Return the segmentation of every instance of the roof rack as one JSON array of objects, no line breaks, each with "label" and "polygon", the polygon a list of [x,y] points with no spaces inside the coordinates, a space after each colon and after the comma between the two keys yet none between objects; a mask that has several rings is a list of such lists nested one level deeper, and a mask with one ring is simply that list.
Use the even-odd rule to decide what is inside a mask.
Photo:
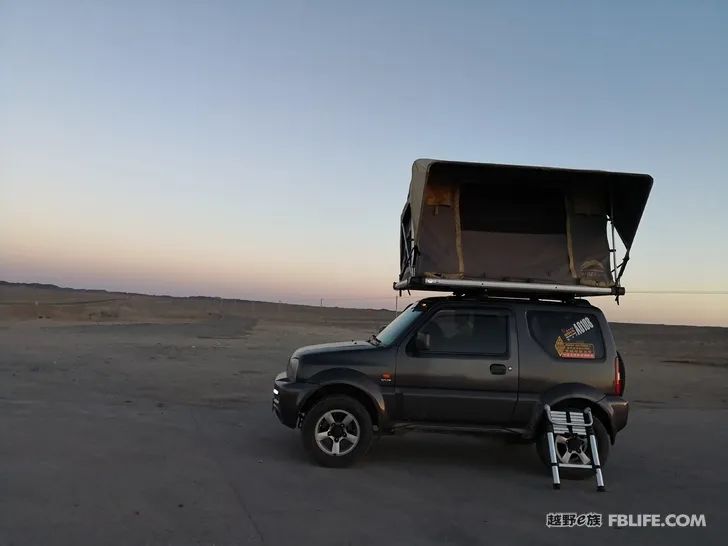
[{"label": "roof rack", "polygon": [[411,277],[405,280],[393,283],[393,288],[400,291],[413,290],[441,291],[459,293],[465,292],[482,291],[489,295],[511,297],[539,297],[547,299],[569,299],[580,297],[606,295],[620,296],[625,294],[625,288],[620,286],[606,287],[595,287],[583,285],[571,285],[529,282],[520,282],[462,279],[451,279],[427,277]]}]

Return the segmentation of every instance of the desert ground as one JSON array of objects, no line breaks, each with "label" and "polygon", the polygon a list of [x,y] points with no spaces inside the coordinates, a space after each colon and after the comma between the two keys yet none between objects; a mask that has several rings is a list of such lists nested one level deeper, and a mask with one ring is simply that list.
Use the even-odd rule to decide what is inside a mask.
[{"label": "desert ground", "polygon": [[[392,311],[325,308],[207,298],[173,298],[0,284],[0,545],[220,545],[265,544],[272,545],[545,543],[620,543],[724,544],[728,503],[728,328],[617,324],[612,327],[627,365],[627,398],[633,403],[629,426],[618,438],[605,473],[608,492],[597,495],[592,480],[566,482],[555,492],[531,445],[507,443],[503,439],[414,433],[379,439],[364,462],[350,469],[335,470],[316,467],[306,459],[297,433],[280,425],[271,413],[270,400],[273,376],[284,368],[291,351],[301,345],[366,337],[395,316]],[[652,514],[706,514],[707,528],[612,528],[546,529],[544,518],[548,512]]]}]

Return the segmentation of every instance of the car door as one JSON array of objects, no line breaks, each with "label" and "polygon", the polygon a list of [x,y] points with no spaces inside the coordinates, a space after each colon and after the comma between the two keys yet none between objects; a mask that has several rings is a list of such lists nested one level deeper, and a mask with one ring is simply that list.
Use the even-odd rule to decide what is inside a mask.
[{"label": "car door", "polygon": [[507,424],[510,420],[517,399],[518,379],[518,345],[514,317],[508,309],[492,309],[481,306],[457,305],[431,311],[429,319],[417,328],[400,346],[397,357],[396,372],[396,392],[400,399],[401,417],[406,420],[419,421],[482,424]]}]

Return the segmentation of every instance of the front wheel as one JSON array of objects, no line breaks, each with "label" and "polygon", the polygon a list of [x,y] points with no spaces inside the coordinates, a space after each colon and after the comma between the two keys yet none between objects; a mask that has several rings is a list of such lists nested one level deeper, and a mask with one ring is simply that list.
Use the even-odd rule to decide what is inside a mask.
[{"label": "front wheel", "polygon": [[302,424],[302,439],[305,448],[315,462],[323,466],[332,467],[348,467],[366,454],[372,444],[373,430],[371,417],[361,403],[350,397],[342,395],[335,395],[323,399],[317,403],[307,412]]},{"label": "front wheel", "polygon": [[[564,434],[555,434],[556,455],[559,462],[569,464],[592,464],[591,448],[587,437],[571,436]],[[593,415],[594,421],[593,428],[597,443],[600,465],[603,469],[606,464],[610,449],[610,437],[605,427],[599,419]],[[539,456],[543,464],[550,468],[551,465],[546,431],[544,430],[538,437],[536,447]],[[592,469],[581,469],[565,468],[559,470],[560,476],[566,479],[585,479],[593,474]],[[565,409],[576,412],[582,411],[577,409]]]}]

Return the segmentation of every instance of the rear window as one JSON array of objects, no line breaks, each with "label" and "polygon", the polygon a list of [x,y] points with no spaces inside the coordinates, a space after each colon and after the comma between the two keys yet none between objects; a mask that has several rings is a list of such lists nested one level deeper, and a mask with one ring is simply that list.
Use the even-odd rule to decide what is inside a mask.
[{"label": "rear window", "polygon": [[583,313],[552,311],[533,311],[528,313],[528,321],[530,333],[547,354],[555,358],[562,359],[603,359],[605,353],[603,337],[596,315],[588,313]]}]

